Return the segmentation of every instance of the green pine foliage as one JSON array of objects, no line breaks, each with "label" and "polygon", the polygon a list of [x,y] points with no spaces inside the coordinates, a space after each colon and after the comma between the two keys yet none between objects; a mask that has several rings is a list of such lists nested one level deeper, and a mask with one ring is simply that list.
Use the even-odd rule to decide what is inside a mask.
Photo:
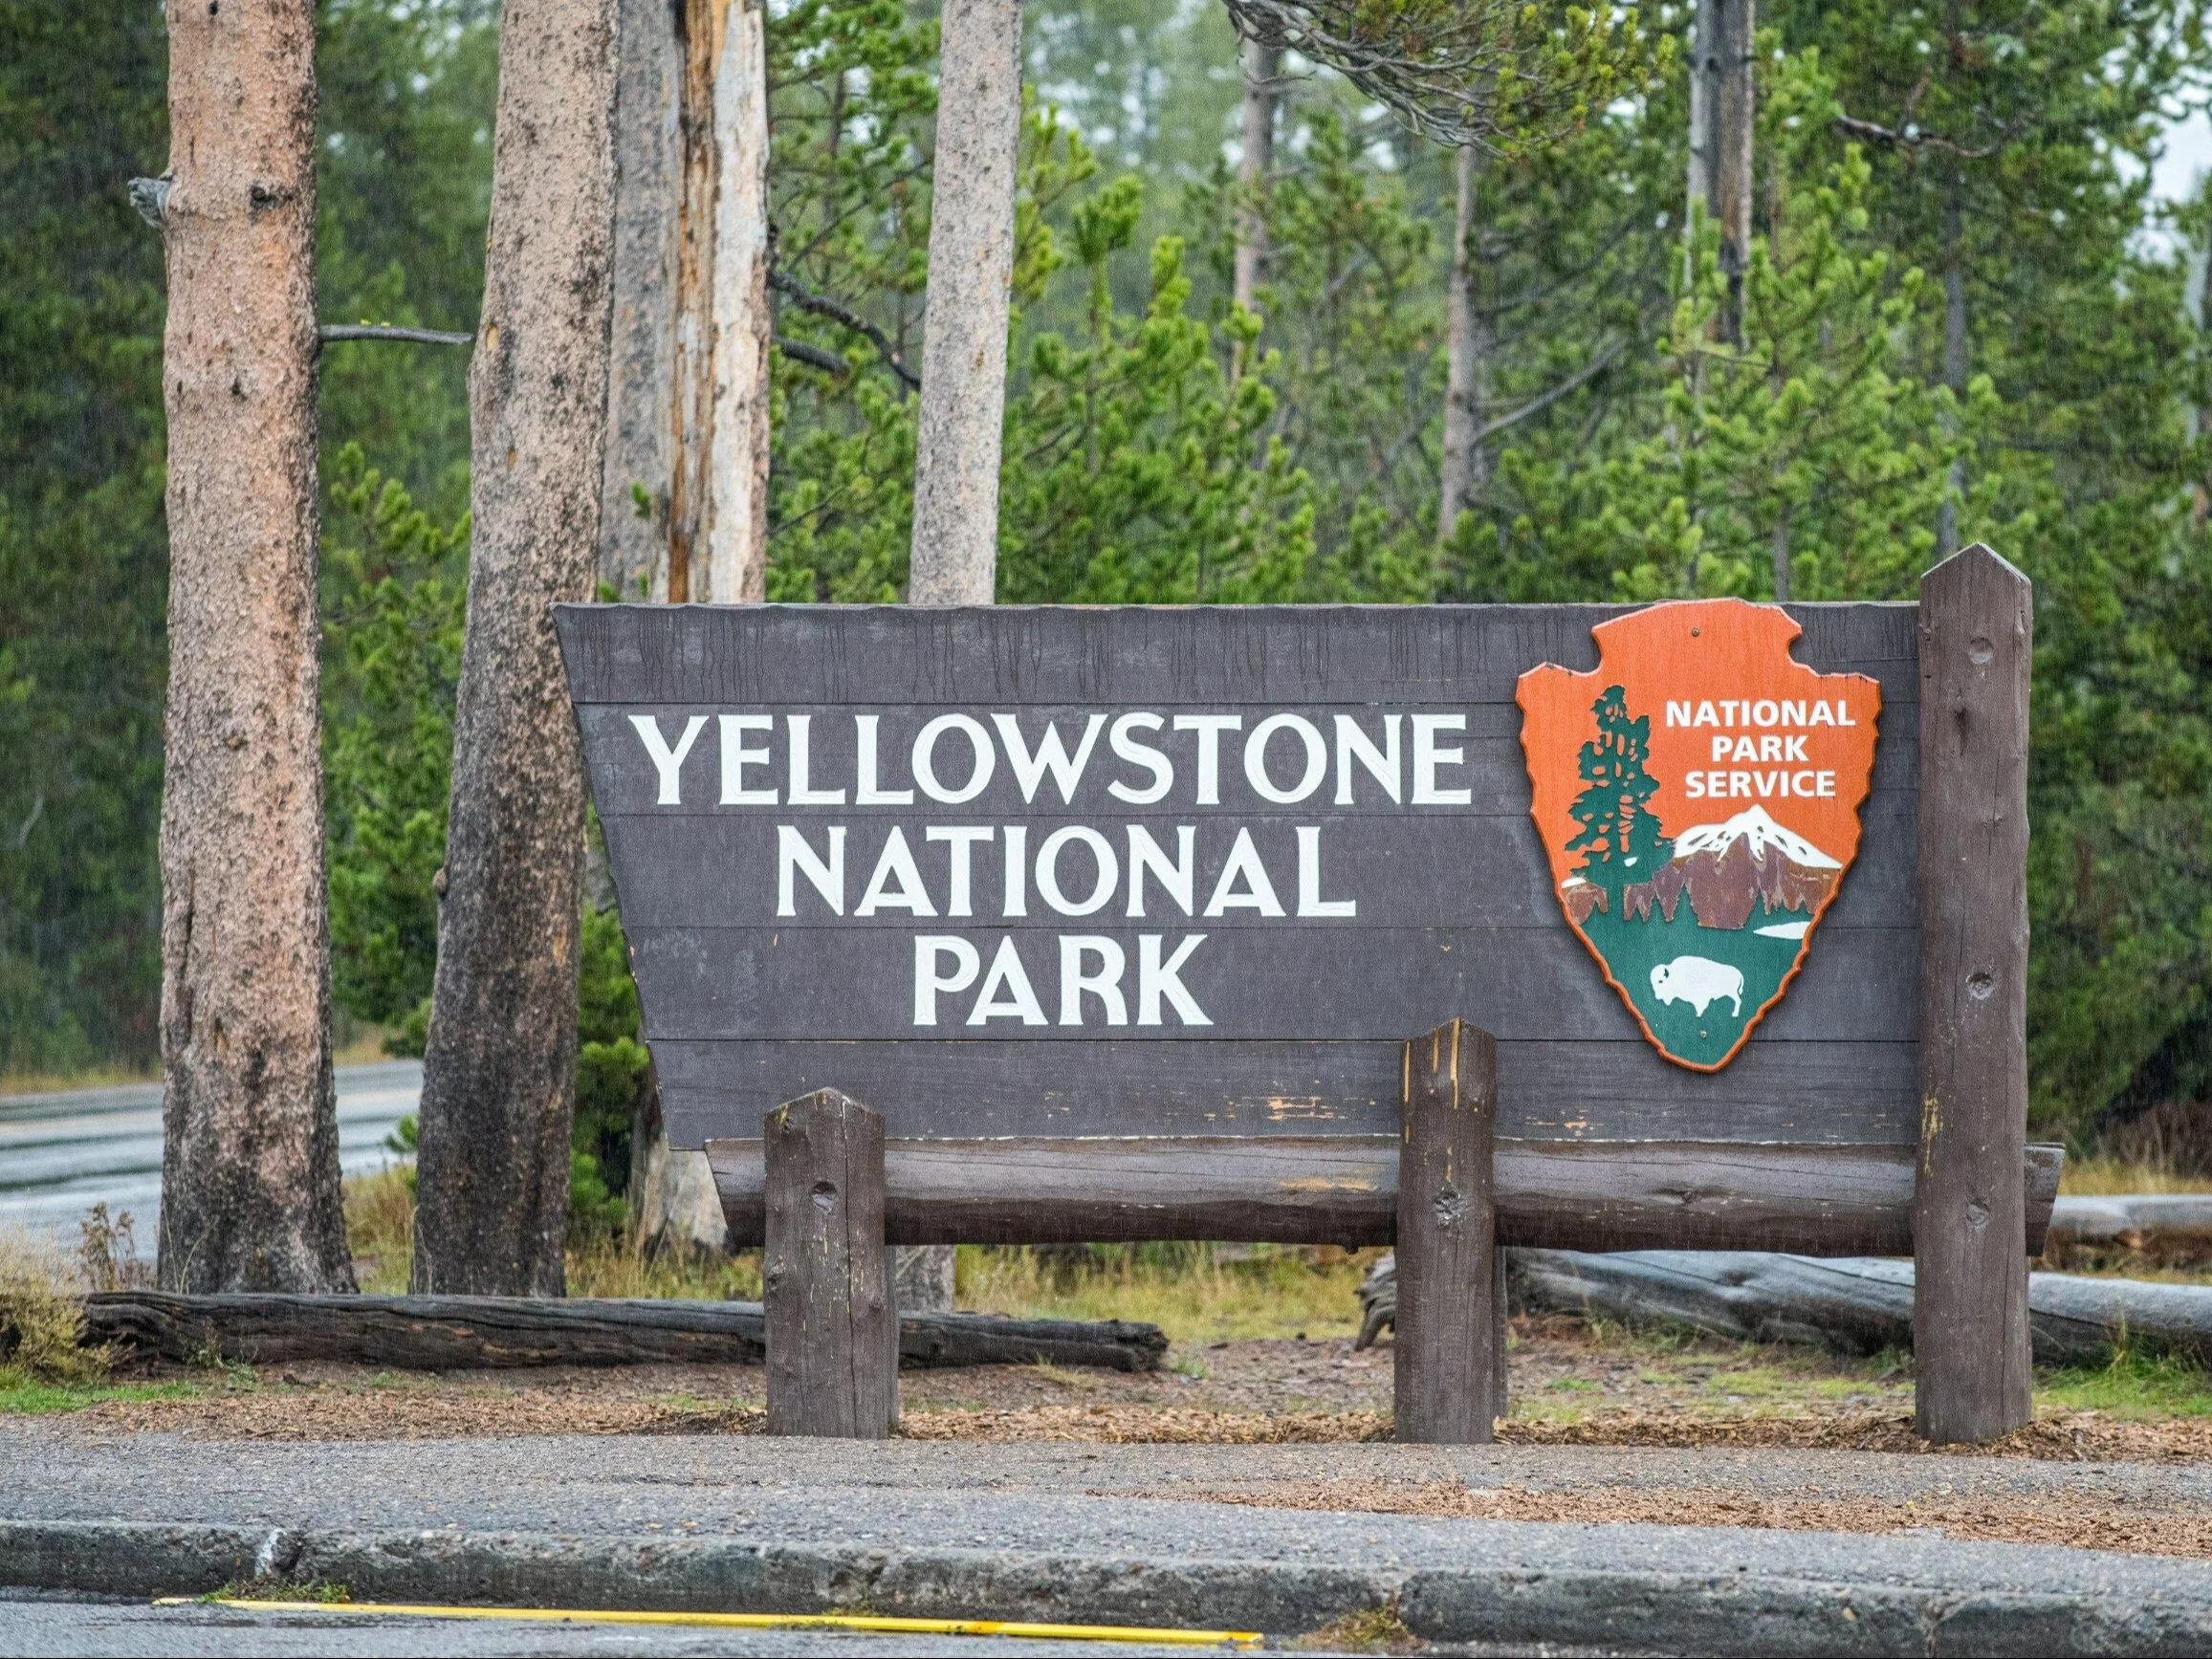
[{"label": "green pine foliage", "polygon": [[[1236,46],[1222,8],[1161,0],[1044,0],[1027,10],[1032,108],[1024,129],[1000,532],[1000,597],[1029,601],[1516,600],[1905,598],[1946,546],[1984,539],[2036,580],[2029,1043],[2037,1125],[2077,1133],[2157,1100],[2212,1094],[2212,582],[2201,303],[2186,252],[2212,239],[2212,208],[2156,208],[2144,183],[2164,111],[2204,88],[2203,0],[1962,0],[1916,10],[1864,0],[1781,0],[1761,9],[1757,201],[1741,342],[1724,338],[1714,229],[1684,219],[1686,76],[1665,51],[1687,9],[1644,4],[1614,32],[1619,81],[1605,97],[1565,100],[1481,163],[1473,245],[1484,427],[1474,493],[1448,542],[1436,535],[1454,160],[1338,80],[1294,63],[1271,179],[1255,194],[1235,183]],[[0,1067],[146,1059],[154,1051],[163,605],[160,244],[123,202],[121,181],[163,164],[165,45],[152,0],[84,9],[0,0]],[[918,371],[934,141],[934,12],[898,0],[794,0],[770,15],[778,337],[828,352],[839,369],[775,361],[769,596],[781,600],[895,601],[906,581],[916,401],[889,360]],[[341,344],[322,360],[334,983],[344,1007],[405,1031],[427,996],[467,539],[465,351]],[[497,31],[492,0],[322,0],[319,301],[324,317],[471,329],[481,283]],[[615,917],[586,916],[577,1179],[582,1215],[604,1219],[627,1170],[623,1137],[645,1063]],[[1251,316],[1229,303],[1233,225],[1261,211],[1273,255]]]},{"label": "green pine foliage", "polygon": [[58,1071],[97,1062],[142,1064],[158,1048],[160,887],[155,847],[160,804],[166,578],[163,510],[161,355],[163,260],[160,243],[126,202],[123,181],[163,168],[166,43],[155,6],[66,7],[44,0],[0,0],[0,1070]]},{"label": "green pine foliage", "polygon": [[437,896],[432,884],[443,862],[466,585],[467,520],[443,529],[416,507],[403,485],[367,468],[358,444],[341,449],[325,516],[323,540],[325,763],[334,1001],[361,1020],[398,1029],[396,1052],[422,1054],[436,950]]}]

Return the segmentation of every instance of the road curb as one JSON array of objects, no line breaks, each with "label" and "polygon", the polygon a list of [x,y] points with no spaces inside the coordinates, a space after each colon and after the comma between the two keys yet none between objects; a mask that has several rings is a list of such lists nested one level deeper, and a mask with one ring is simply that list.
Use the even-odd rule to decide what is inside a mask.
[{"label": "road curb", "polygon": [[719,1538],[643,1539],[509,1533],[274,1529],[122,1521],[0,1522],[0,1584],[20,1588],[130,1597],[201,1593],[259,1573],[345,1584],[358,1600],[443,1604],[807,1613],[859,1608],[890,1615],[1250,1628],[1283,1637],[1306,1633],[1354,1613],[1392,1606],[1413,1633],[1433,1641],[1740,1654],[2166,1654],[2212,1652],[2212,1594],[2123,1599],[2085,1593],[1969,1592],[1845,1576],[1799,1577],[1743,1568],[1689,1574],[1647,1569],[1532,1571],[1524,1564],[1402,1571],[1278,1561],[764,1543]]}]

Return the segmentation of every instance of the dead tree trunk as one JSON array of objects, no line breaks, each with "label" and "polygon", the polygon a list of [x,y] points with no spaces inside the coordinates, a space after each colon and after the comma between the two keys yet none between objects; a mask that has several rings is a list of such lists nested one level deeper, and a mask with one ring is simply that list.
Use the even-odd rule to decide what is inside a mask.
[{"label": "dead tree trunk", "polygon": [[676,336],[675,277],[682,153],[678,121],[684,61],[683,45],[668,0],[617,0],[618,75],[614,121],[616,206],[606,447],[603,459],[599,578],[624,600],[667,599],[670,490],[675,438],[673,422]]},{"label": "dead tree trunk", "polygon": [[1487,321],[1477,307],[1474,239],[1483,158],[1474,145],[1465,145],[1457,152],[1456,229],[1448,286],[1448,371],[1441,467],[1441,491],[1437,530],[1439,542],[1452,540],[1459,513],[1470,498],[1483,488],[1483,458],[1479,441],[1481,404],[1488,392],[1490,344]]},{"label": "dead tree trunk", "polygon": [[1282,50],[1248,40],[1242,47],[1243,84],[1238,181],[1243,197],[1237,207],[1232,298],[1247,312],[1258,313],[1257,289],[1267,273],[1268,231],[1263,202],[1272,166]]},{"label": "dead tree trunk", "polygon": [[512,0],[503,15],[485,299],[471,376],[473,533],[438,958],[422,1096],[413,1287],[418,1293],[561,1294],[575,1059],[584,779],[549,607],[594,592],[605,429],[613,207],[614,0]]},{"label": "dead tree trunk", "polygon": [[1018,0],[945,0],[942,22],[940,74],[909,591],[912,603],[988,604],[995,597],[998,476],[1001,452],[1020,106],[1020,8]]},{"label": "dead tree trunk", "polygon": [[1741,345],[1742,335],[1742,284],[1747,266],[1753,189],[1754,83],[1753,67],[1754,0],[1698,0],[1692,68],[1689,194],[1693,205],[1700,203],[1720,232],[1719,267],[1728,289],[1719,325],[1722,338]]},{"label": "dead tree trunk", "polygon": [[162,1021],[164,1136],[159,1282],[169,1291],[325,1291],[354,1288],[342,1220],[330,1045],[328,938],[319,740],[316,329],[314,307],[315,10],[308,0],[267,0],[255,6],[178,8],[169,20],[172,179],[162,212],[169,278],[164,377],[168,437],[169,652],[161,857],[164,893]]},{"label": "dead tree trunk", "polygon": [[764,598],[771,328],[767,286],[767,169],[769,139],[762,4],[737,0],[685,0],[681,108],[682,181],[677,236],[676,393],[673,408],[676,464],[670,497],[667,595],[670,601],[751,602]]}]

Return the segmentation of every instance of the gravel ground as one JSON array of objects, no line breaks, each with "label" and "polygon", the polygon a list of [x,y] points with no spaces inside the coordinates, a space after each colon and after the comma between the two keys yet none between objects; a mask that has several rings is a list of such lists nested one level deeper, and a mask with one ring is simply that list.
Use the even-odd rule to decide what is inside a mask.
[{"label": "gravel ground", "polygon": [[2212,1462],[2107,1462],[1738,1446],[1677,1449],[1526,1444],[1448,1449],[1372,1444],[1109,1443],[1101,1441],[803,1443],[734,1435],[476,1438],[447,1443],[431,1457],[407,1439],[317,1445],[161,1434],[87,1434],[81,1420],[55,1418],[0,1426],[0,1466],[11,1473],[0,1516],[396,1526],[537,1525],[590,1489],[598,1521],[674,1537],[725,1528],[752,1503],[780,1506],[792,1486],[809,1481],[934,1499],[964,1492],[1015,1493],[1393,1517],[1901,1534],[2212,1559]]},{"label": "gravel ground", "polygon": [[[409,1374],[305,1364],[248,1373],[160,1371],[122,1381],[187,1383],[190,1397],[109,1400],[63,1418],[73,1431],[97,1437],[147,1430],[235,1439],[368,1440],[558,1433],[631,1434],[751,1433],[760,1429],[765,1382],[759,1366],[654,1366]],[[1509,1441],[1534,1445],[1796,1448],[1909,1452],[1928,1451],[1911,1431],[1911,1378],[1900,1371],[1800,1350],[1605,1342],[1567,1321],[1518,1321],[1512,1359],[1513,1417],[1501,1431]],[[902,1433],[906,1438],[1018,1441],[1341,1443],[1389,1437],[1392,1356],[1388,1345],[1355,1353],[1347,1340],[1235,1342],[1170,1353],[1178,1369],[1134,1374],[1030,1365],[902,1373]],[[2212,1416],[2129,1421],[2092,1410],[2050,1414],[1992,1449],[2003,1456],[2182,1461],[2212,1458]]]}]

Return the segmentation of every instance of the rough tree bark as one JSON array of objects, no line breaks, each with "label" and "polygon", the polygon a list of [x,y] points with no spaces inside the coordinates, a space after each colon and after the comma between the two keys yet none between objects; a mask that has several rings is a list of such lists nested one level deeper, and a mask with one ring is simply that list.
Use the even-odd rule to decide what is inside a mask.
[{"label": "rough tree bark", "polygon": [[1020,9],[1018,0],[946,0],[942,16],[939,92],[909,592],[912,603],[990,603],[995,597],[996,539],[1014,234],[1017,155],[1020,116]]},{"label": "rough tree bark", "polygon": [[[909,591],[911,603],[987,604],[995,600],[998,475],[1001,452],[1021,96],[1019,0],[946,0],[942,17],[940,77]],[[953,1249],[935,1245],[893,1252],[893,1295],[904,1311],[950,1309],[953,1295]]]},{"label": "rough tree bark", "polygon": [[1741,344],[1743,277],[1747,265],[1753,189],[1754,87],[1753,71],[1755,0],[1698,0],[1692,68],[1689,194],[1693,204],[1701,203],[1720,233],[1719,267],[1728,287],[1720,326],[1721,338]]},{"label": "rough tree bark", "polygon": [[164,1152],[158,1277],[164,1289],[194,1292],[352,1290],[342,1219],[330,1044],[328,945],[319,740],[316,329],[314,310],[315,7],[307,0],[265,0],[259,5],[178,7],[170,17],[171,183],[162,213],[169,278],[164,381],[168,437],[167,511],[171,548],[164,787],[161,831]]},{"label": "rough tree bark", "polygon": [[1475,254],[1472,249],[1483,158],[1474,145],[1464,145],[1457,152],[1456,229],[1448,285],[1448,375],[1441,465],[1438,540],[1449,541],[1454,535],[1458,514],[1468,500],[1484,487],[1484,459],[1478,438],[1481,405],[1489,391],[1490,344],[1488,322],[1477,308]]},{"label": "rough tree bark", "polygon": [[768,125],[762,3],[740,0],[684,0],[680,119],[682,175],[677,234],[674,438],[677,454],[670,492],[667,596],[670,601],[753,602],[764,598],[767,477],[769,459]]},{"label": "rough tree bark", "polygon": [[1262,203],[1272,166],[1282,50],[1248,40],[1242,46],[1243,93],[1241,109],[1239,184],[1246,199],[1237,211],[1232,295],[1237,304],[1257,315],[1257,287],[1267,276],[1268,232]]},{"label": "rough tree bark", "polygon": [[573,1104],[583,804],[583,771],[549,607],[594,592],[605,426],[613,229],[614,0],[511,0],[503,13],[484,309],[471,370],[473,532],[438,957],[421,1104],[413,1289],[418,1292],[560,1295]]}]

